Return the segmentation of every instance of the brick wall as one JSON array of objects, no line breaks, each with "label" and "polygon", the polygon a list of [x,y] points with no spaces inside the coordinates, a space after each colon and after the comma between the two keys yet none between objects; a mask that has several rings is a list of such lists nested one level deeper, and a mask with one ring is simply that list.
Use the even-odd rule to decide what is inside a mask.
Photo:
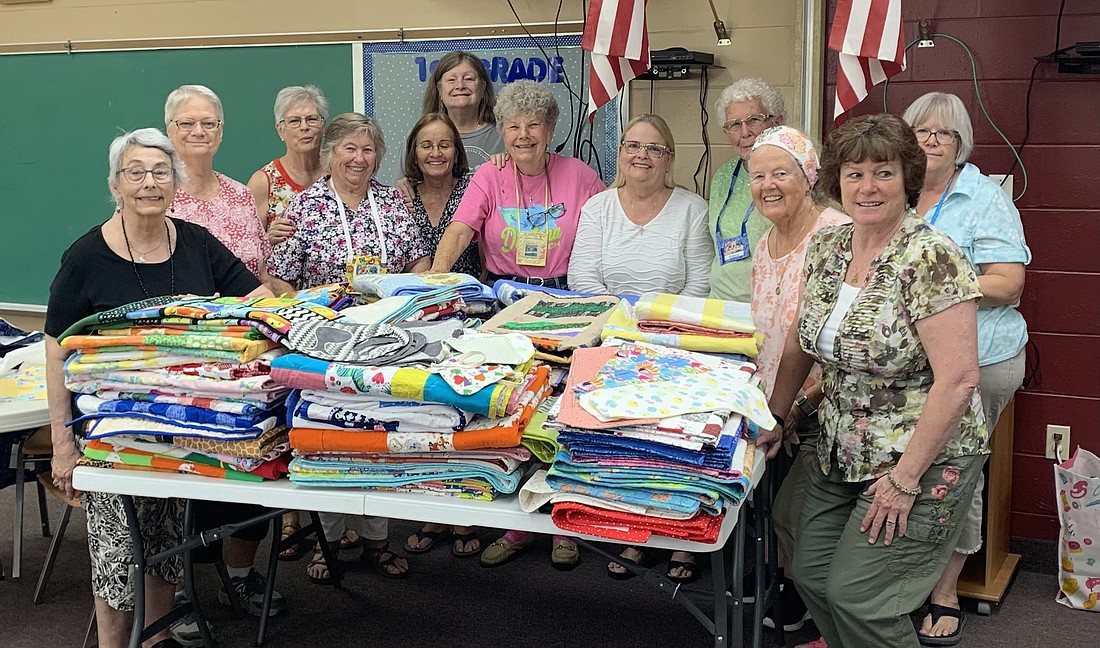
[{"label": "brick wall", "polygon": [[[1027,319],[1033,346],[1028,349],[1029,362],[1039,361],[1039,375],[1016,396],[1012,507],[1012,535],[1055,540],[1058,533],[1051,462],[1044,457],[1045,429],[1048,423],[1071,425],[1071,442],[1100,454],[1100,76],[1059,74],[1055,63],[1043,62],[1036,71],[1031,100],[1031,132],[1022,156],[1029,175],[1027,192],[1018,203],[1032,257],[1020,309]],[[1025,129],[1025,99],[1035,58],[1054,51],[1059,1],[1009,0],[911,0],[904,3],[905,43],[916,39],[922,4],[934,33],[948,34],[965,42],[974,55],[982,98],[993,120],[1015,146],[1021,142]],[[936,38],[934,49],[908,49],[908,69],[890,82],[887,91],[889,113],[901,114],[911,101],[930,90],[956,93],[969,108],[977,142],[970,160],[986,173],[1003,174],[1012,166],[1012,153],[981,114],[964,49],[947,39]],[[1100,6],[1094,0],[1066,0],[1061,29],[1061,47],[1087,40],[1100,40]],[[826,59],[826,89],[823,108],[827,132],[832,123],[836,57],[831,51]],[[853,113],[882,112],[883,88],[879,85]],[[825,19],[830,28],[836,0],[828,0]],[[1022,188],[1023,177],[1018,167],[1014,172],[1015,194]]]}]

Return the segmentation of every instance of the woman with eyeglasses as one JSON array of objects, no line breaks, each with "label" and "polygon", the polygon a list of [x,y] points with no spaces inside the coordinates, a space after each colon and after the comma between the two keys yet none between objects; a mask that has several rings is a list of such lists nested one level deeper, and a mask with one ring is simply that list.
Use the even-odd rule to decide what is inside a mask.
[{"label": "woman with eyeglasses", "polygon": [[[72,324],[87,316],[151,297],[185,294],[261,297],[272,295],[243,263],[205,228],[165,214],[179,184],[188,178],[169,138],[157,129],[147,128],[120,135],[110,144],[108,184],[117,207],[111,217],[76,240],[62,256],[61,266],[51,286],[46,320],[47,380],[53,450],[52,473],[54,484],[73,498],[72,472],[80,455],[73,429],[65,426],[73,417],[71,394],[66,390],[62,368],[68,354],[56,340]],[[100,647],[122,647],[128,642],[133,606],[134,588],[128,585],[132,546],[119,495],[87,492],[82,499],[87,519],[92,583]],[[173,547],[181,541],[183,506],[181,499],[135,498],[139,523],[147,547]],[[158,618],[172,608],[174,591],[181,578],[182,558],[151,564],[146,575],[146,614],[149,619]],[[149,641],[156,646],[178,646],[165,630]]]},{"label": "woman with eyeglasses", "polygon": [[[982,296],[977,311],[978,358],[983,406],[989,431],[993,432],[1001,413],[1023,382],[1027,326],[1017,307],[1024,287],[1025,267],[1031,260],[1018,211],[1000,186],[967,161],[974,144],[973,129],[965,106],[956,95],[934,92],[919,97],[902,116],[912,127],[927,159],[927,171],[916,209],[918,214],[957,243],[977,273]],[[930,608],[917,635],[922,644],[931,646],[954,645],[961,639],[962,615],[956,584],[968,556],[981,549],[982,493],[984,478],[980,474],[967,518],[960,522],[964,530],[938,583],[932,591]]]},{"label": "woman with eyeglasses", "polygon": [[183,85],[170,93],[165,102],[165,123],[167,134],[187,169],[187,179],[179,185],[170,209],[175,217],[203,226],[238,256],[256,276],[263,279],[265,260],[271,251],[271,246],[256,216],[256,202],[246,186],[213,170],[213,160],[223,138],[224,114],[220,98],[210,89],[201,85]]},{"label": "woman with eyeglasses", "polygon": [[605,188],[596,172],[579,160],[554,154],[549,151],[559,113],[557,101],[547,85],[525,80],[509,84],[500,94],[494,111],[509,158],[502,167],[491,164],[482,164],[474,174],[463,198],[437,249],[431,272],[447,272],[472,241],[480,240],[488,272],[487,283],[503,278],[555,288],[567,288],[569,259],[572,252],[581,208],[588,199]]},{"label": "woman with eyeglasses", "polygon": [[257,207],[257,215],[271,245],[275,246],[286,240],[293,231],[293,223],[283,216],[291,200],[298,194],[318,180],[323,174],[320,161],[320,146],[328,109],[327,99],[318,87],[310,86],[289,86],[279,91],[274,103],[275,129],[287,148],[284,155],[271,161],[252,175],[247,185],[253,196]]},{"label": "woman with eyeglasses", "polygon": [[747,302],[751,301],[751,259],[760,238],[772,224],[754,208],[745,164],[758,135],[768,128],[783,124],[785,110],[783,97],[776,89],[759,78],[742,78],[724,89],[716,103],[716,111],[725,117],[722,127],[734,149],[734,157],[716,171],[712,181],[709,209],[708,230],[714,241],[715,251],[710,273],[710,298]]},{"label": "woman with eyeglasses", "polygon": [[675,186],[673,179],[675,144],[667,123],[658,115],[642,114],[628,124],[619,147],[616,178],[609,189],[590,198],[581,209],[576,241],[569,263],[569,284],[572,290],[589,293],[607,293],[617,295],[639,295],[645,292],[663,292],[703,297],[708,295],[710,266],[713,250],[707,230],[707,204],[700,196]]}]

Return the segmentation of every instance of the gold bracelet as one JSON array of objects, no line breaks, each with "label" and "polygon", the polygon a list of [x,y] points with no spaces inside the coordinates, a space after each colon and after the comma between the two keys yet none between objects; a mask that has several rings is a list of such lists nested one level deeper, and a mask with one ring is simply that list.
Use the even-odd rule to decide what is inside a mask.
[{"label": "gold bracelet", "polygon": [[911,488],[905,486],[896,479],[894,475],[894,468],[890,468],[887,472],[886,475],[891,485],[898,491],[906,495],[915,497],[920,495],[923,491],[919,484],[915,487]]}]

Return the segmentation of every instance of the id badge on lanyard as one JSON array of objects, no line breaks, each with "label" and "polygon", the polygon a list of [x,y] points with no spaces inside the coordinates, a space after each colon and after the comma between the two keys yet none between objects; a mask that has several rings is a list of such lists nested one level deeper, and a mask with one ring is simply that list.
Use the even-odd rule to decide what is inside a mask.
[{"label": "id badge on lanyard", "polygon": [[377,234],[381,255],[358,255],[354,253],[351,241],[350,227],[343,202],[330,180],[330,186],[335,197],[345,236],[346,249],[345,274],[348,284],[352,285],[356,276],[365,275],[374,275],[386,273],[387,257],[387,247],[376,200],[372,189],[368,189],[368,195],[374,227]]},{"label": "id badge on lanyard", "polygon": [[528,219],[536,229],[518,232],[516,239],[516,264],[522,266],[530,266],[543,267],[547,265],[548,258],[550,221],[549,214],[550,209],[549,160],[545,171],[546,175],[545,194],[543,209],[545,213],[541,227],[530,217],[533,206],[528,207],[523,199],[518,168],[514,167],[514,179],[516,186],[516,201],[520,211],[528,213]]},{"label": "id badge on lanyard", "polygon": [[731,198],[742,164],[739,160],[730,181],[726,200],[721,209],[715,227],[715,237],[719,263],[722,265],[747,259],[751,253],[747,229],[747,222],[754,208],[751,200],[742,221],[739,235],[725,238],[721,234],[721,222],[725,209]]}]

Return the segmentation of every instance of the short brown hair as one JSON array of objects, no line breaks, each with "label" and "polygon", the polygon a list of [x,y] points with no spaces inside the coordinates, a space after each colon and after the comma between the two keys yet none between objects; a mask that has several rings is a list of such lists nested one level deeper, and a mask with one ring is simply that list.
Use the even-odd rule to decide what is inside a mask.
[{"label": "short brown hair", "polygon": [[423,115],[414,125],[406,142],[403,172],[406,178],[414,179],[421,182],[424,178],[423,173],[419,167],[416,152],[418,134],[424,128],[432,123],[441,122],[447,126],[452,134],[456,154],[452,172],[453,177],[460,178],[469,171],[468,158],[459,132],[454,124],[446,114],[437,112],[431,112]]},{"label": "short brown hair", "polygon": [[468,63],[474,70],[481,84],[481,91],[478,109],[478,119],[484,123],[495,123],[494,111],[495,103],[494,87],[484,64],[480,58],[468,52],[460,51],[453,51],[442,56],[428,79],[423,101],[422,114],[433,112],[446,112],[440,94],[439,88],[444,74],[463,63]]},{"label": "short brown hair", "polygon": [[348,137],[362,132],[371,137],[377,157],[377,166],[380,167],[381,161],[386,151],[386,147],[381,127],[374,118],[360,113],[349,112],[338,115],[328,124],[325,130],[320,151],[321,164],[326,173],[331,173],[330,166],[333,150],[341,141]]},{"label": "short brown hair", "polygon": [[904,187],[910,207],[916,206],[924,181],[926,166],[926,156],[917,141],[911,126],[899,117],[887,113],[857,117],[849,120],[830,134],[823,148],[819,184],[826,196],[836,201],[841,201],[840,184],[840,169],[844,163],[858,163],[868,160],[879,162],[897,161],[901,164]]}]

